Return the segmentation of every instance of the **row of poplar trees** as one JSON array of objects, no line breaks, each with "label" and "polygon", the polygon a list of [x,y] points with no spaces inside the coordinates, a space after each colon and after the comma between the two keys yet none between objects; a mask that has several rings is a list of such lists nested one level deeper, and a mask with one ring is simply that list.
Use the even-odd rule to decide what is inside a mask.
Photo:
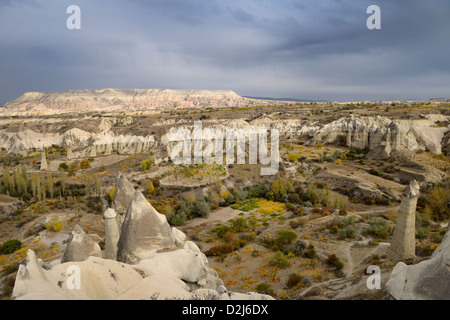
[{"label": "row of poplar trees", "polygon": [[[19,167],[15,167],[12,171],[8,167],[4,167],[1,183],[2,192],[11,196],[20,198],[26,201],[31,200],[38,201],[45,200],[49,196],[50,198],[63,197],[67,195],[66,191],[67,187],[66,182],[67,176],[63,172],[55,177],[52,173],[43,175],[36,172],[28,174],[26,166],[23,165]],[[97,175],[89,173],[84,173],[82,177],[85,188],[86,195],[91,196],[101,196],[101,187],[100,180]]]}]

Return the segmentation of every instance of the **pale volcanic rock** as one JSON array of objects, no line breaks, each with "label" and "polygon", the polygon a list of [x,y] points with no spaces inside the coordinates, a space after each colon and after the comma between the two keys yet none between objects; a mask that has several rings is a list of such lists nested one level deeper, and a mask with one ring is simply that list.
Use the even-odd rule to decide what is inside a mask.
[{"label": "pale volcanic rock", "polygon": [[68,243],[64,252],[61,258],[61,263],[69,262],[82,261],[86,260],[90,256],[102,257],[101,249],[98,244],[93,241],[84,231],[80,226],[76,225],[69,238]]},{"label": "pale volcanic rock", "polygon": [[[198,253],[185,249],[179,249],[175,251],[158,253],[157,252],[135,265],[131,265],[112,260],[90,257],[85,261],[63,263],[45,267],[32,250],[28,250],[27,256],[23,264],[19,266],[12,295],[12,300],[143,300],[164,299],[191,299],[252,300],[274,300],[270,296],[251,292],[247,294],[227,291],[222,282],[217,276],[213,276],[214,272]],[[75,289],[68,286],[76,284],[70,271],[74,269],[79,270],[79,286]]]},{"label": "pale volcanic rock", "polygon": [[413,180],[403,192],[403,194],[394,232],[388,252],[388,259],[394,260],[398,261],[415,257],[415,232],[416,210],[417,201],[420,193],[420,187],[416,180]]},{"label": "pale volcanic rock", "polygon": [[434,251],[429,260],[426,260],[414,265],[407,265],[400,261],[395,267],[391,274],[389,280],[386,284],[387,291],[397,300],[448,300],[450,296],[450,231],[448,231],[438,248]]},{"label": "pale volcanic rock", "polygon": [[22,114],[26,112],[28,115],[91,112],[112,112],[158,110],[163,110],[181,108],[222,107],[242,107],[267,104],[273,103],[274,101],[245,98],[238,95],[232,91],[228,90],[181,90],[159,89],[89,89],[87,90],[77,90],[62,92],[28,92],[13,101],[6,103],[3,112],[12,115]]},{"label": "pale volcanic rock", "polygon": [[48,169],[48,164],[46,158],[45,152],[44,149],[41,153],[41,159],[40,170],[43,171],[49,170]]},{"label": "pale volcanic rock", "polygon": [[170,226],[165,216],[157,212],[143,195],[140,191],[136,191],[132,198],[125,215],[125,218],[121,227],[121,231],[120,238],[118,243],[117,260],[126,263],[134,264],[141,260],[148,258],[153,252],[160,249],[171,248],[175,247],[175,240]]},{"label": "pale volcanic rock", "polygon": [[112,209],[114,209],[117,214],[121,215],[125,214],[135,192],[133,185],[123,174],[119,173],[116,177],[115,190],[112,200]]},{"label": "pale volcanic rock", "polygon": [[105,220],[105,251],[104,255],[106,259],[111,259],[116,260],[117,254],[117,244],[119,240],[120,236],[120,231],[117,219],[117,214],[114,209],[108,207],[105,211],[103,216]]},{"label": "pale volcanic rock", "polygon": [[390,153],[392,151],[406,149],[412,151],[429,149],[434,153],[441,154],[441,141],[448,129],[435,126],[434,122],[427,120],[391,120],[382,116],[373,117],[355,116],[351,115],[326,124],[314,130],[314,137],[311,142],[312,144],[325,143],[338,143],[343,140],[347,146],[362,149],[367,147],[371,149],[381,146],[385,148],[384,152]]}]

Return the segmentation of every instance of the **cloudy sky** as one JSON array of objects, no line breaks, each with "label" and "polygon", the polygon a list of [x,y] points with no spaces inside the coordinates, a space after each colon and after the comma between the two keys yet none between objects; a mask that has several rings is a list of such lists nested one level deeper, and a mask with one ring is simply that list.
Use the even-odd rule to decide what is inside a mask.
[{"label": "cloudy sky", "polygon": [[[450,1],[442,0],[185,0],[0,0],[0,105],[16,98],[28,91],[58,91],[93,88],[230,89],[243,96],[298,98],[318,100],[411,99],[450,96]],[[371,4],[381,7],[381,30],[370,30],[366,27],[367,9]],[[81,10],[81,30],[70,30],[65,26],[69,15],[66,11],[69,5],[78,5]]]}]

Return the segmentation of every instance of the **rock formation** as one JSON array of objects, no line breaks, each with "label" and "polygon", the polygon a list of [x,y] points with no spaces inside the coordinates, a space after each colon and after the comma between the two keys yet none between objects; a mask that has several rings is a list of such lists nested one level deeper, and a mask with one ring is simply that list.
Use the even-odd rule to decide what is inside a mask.
[{"label": "rock formation", "polygon": [[21,208],[23,203],[19,199],[5,195],[0,195],[0,219],[10,218],[16,214],[19,209],[20,208]]},{"label": "rock formation", "polygon": [[[187,299],[256,300],[274,299],[269,296],[252,292],[248,294],[229,292],[216,272],[208,266],[208,260],[195,243],[186,240],[186,235],[178,229],[170,227],[164,215],[159,214],[150,204],[141,193],[135,192],[127,209],[125,220],[122,225],[118,247],[117,260],[107,258],[113,252],[117,228],[114,209],[107,209],[104,214],[106,235],[105,244],[105,259],[100,259],[98,249],[78,225],[74,230],[62,259],[45,266],[36,256],[32,250],[28,251],[24,264],[19,267],[11,299],[24,300],[75,299],[107,300],[112,299],[130,300],[155,299]],[[78,277],[78,287],[74,289],[73,285],[74,277]],[[75,269],[78,273],[71,273]]]},{"label": "rock formation", "polygon": [[45,171],[48,170],[48,164],[46,158],[45,151],[44,149],[41,153],[41,158],[40,169],[41,171]]},{"label": "rock formation", "polygon": [[101,249],[98,244],[93,241],[84,231],[80,226],[76,225],[70,236],[65,250],[61,258],[61,263],[80,261],[85,261],[88,257],[93,256],[98,257],[102,257]]},{"label": "rock formation", "polygon": [[117,260],[125,263],[134,264],[146,258],[156,250],[175,247],[175,241],[170,227],[165,216],[158,213],[146,199],[141,192],[136,191],[128,207],[121,229],[120,239],[118,243]]},{"label": "rock formation", "polygon": [[114,209],[109,208],[104,211],[105,227],[105,250],[104,255],[105,259],[109,259],[116,260],[117,256],[117,244],[119,240],[120,236],[120,231],[117,219],[117,215]]},{"label": "rock formation", "polygon": [[386,289],[396,300],[448,300],[450,296],[450,228],[440,245],[433,253],[429,260],[423,261],[417,264],[408,266],[404,262],[399,262],[395,267],[386,285]]},{"label": "rock formation", "polygon": [[388,254],[388,259],[393,260],[402,260],[412,258],[415,256],[415,221],[417,200],[420,193],[420,188],[416,180],[413,180],[405,190],[404,190],[394,232]]},{"label": "rock formation", "polygon": [[67,147],[67,151],[66,156],[68,161],[69,159],[69,161],[74,159],[75,157],[74,155],[71,147]]},{"label": "rock formation", "polygon": [[117,214],[118,223],[120,228],[122,224],[128,207],[135,193],[135,190],[133,184],[129,182],[127,178],[123,175],[120,172],[116,177],[115,190],[112,201],[112,209],[114,209]]}]

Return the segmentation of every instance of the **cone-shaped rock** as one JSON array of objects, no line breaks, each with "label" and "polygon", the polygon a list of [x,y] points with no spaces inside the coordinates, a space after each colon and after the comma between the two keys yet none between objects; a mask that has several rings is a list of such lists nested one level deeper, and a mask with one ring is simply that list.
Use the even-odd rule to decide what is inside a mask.
[{"label": "cone-shaped rock", "polygon": [[141,260],[149,257],[157,249],[175,247],[175,242],[170,225],[169,225],[165,216],[158,213],[146,199],[141,192],[136,191],[127,210],[123,224],[122,223],[120,238],[118,244],[117,260],[125,263],[134,264]]},{"label": "cone-shaped rock", "polygon": [[115,190],[112,201],[112,207],[116,212],[118,214],[124,214],[127,210],[135,191],[133,184],[123,175],[119,173],[116,178]]},{"label": "cone-shaped rock", "polygon": [[84,261],[90,256],[102,257],[101,249],[98,244],[93,241],[84,231],[80,226],[76,225],[70,236],[65,250],[61,258],[61,263],[69,262]]}]

